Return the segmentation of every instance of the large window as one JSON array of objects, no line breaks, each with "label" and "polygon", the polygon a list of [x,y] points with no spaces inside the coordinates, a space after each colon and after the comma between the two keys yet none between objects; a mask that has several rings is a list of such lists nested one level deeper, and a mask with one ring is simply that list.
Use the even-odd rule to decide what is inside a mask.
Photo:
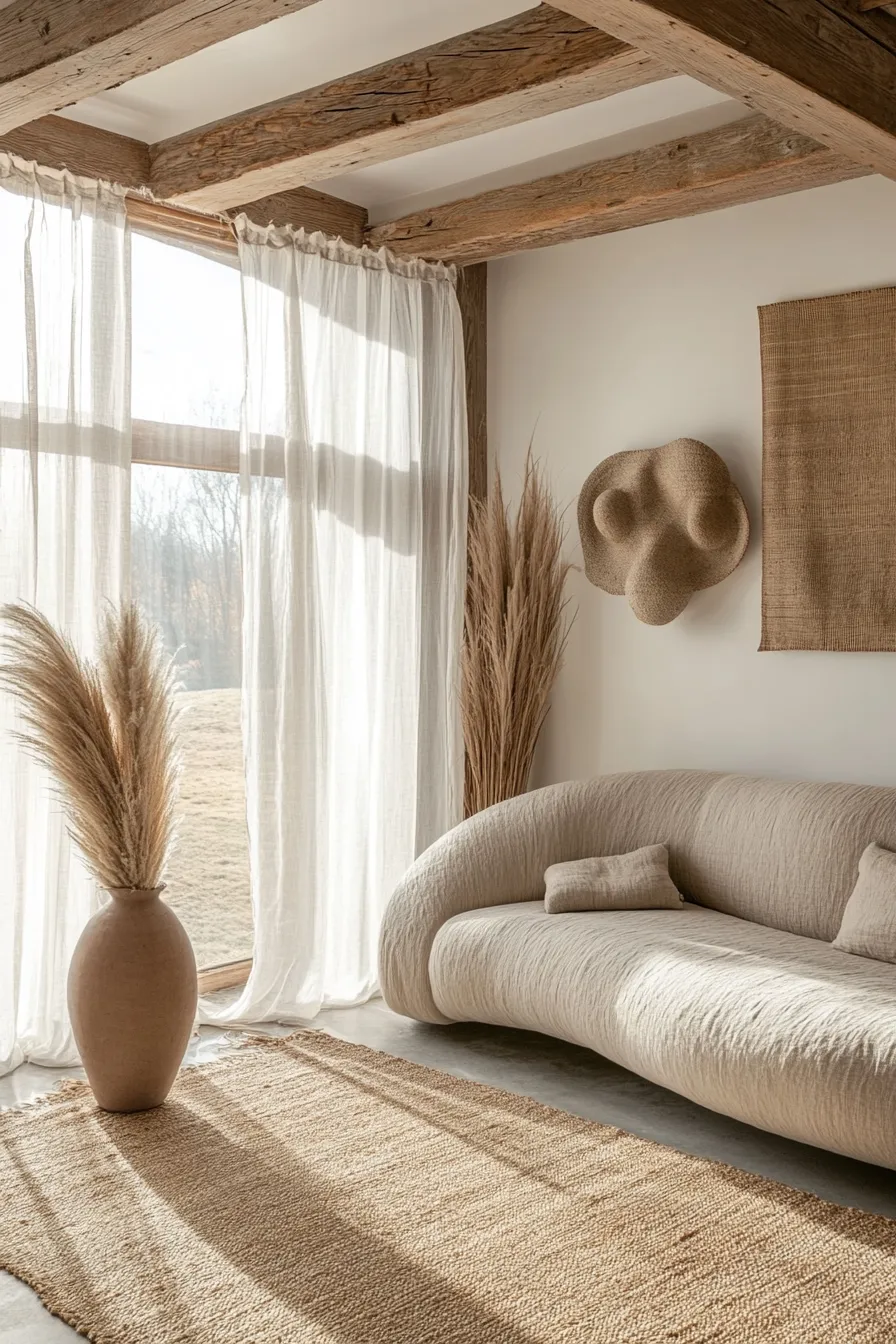
[{"label": "large window", "polygon": [[134,464],[132,472],[131,549],[133,595],[158,625],[178,669],[181,686],[183,765],[179,838],[166,893],[191,936],[200,969],[249,958],[252,951],[244,779],[240,724],[240,617],[239,480],[236,472],[240,399],[242,391],[242,339],[239,276],[228,257],[202,254],[137,232],[133,236],[133,376]]}]

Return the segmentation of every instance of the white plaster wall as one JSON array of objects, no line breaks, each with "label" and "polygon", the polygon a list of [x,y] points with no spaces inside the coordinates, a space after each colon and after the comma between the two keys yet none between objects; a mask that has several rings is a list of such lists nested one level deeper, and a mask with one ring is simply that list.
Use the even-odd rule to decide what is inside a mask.
[{"label": "white plaster wall", "polygon": [[558,500],[569,505],[569,555],[582,563],[574,514],[577,492],[597,461],[623,449],[653,447],[683,435],[703,439],[724,457],[747,502],[754,534],[742,566],[725,582],[692,598],[684,614],[665,628],[640,625],[624,599],[605,595],[576,572],[569,585],[577,616],[536,765],[534,784],[624,769],[695,767],[896,785],[896,654],[760,653],[761,396],[757,304],[896,283],[896,182],[868,179],[520,255],[489,265],[489,453],[498,460],[508,493],[515,499],[527,444],[532,435]]}]

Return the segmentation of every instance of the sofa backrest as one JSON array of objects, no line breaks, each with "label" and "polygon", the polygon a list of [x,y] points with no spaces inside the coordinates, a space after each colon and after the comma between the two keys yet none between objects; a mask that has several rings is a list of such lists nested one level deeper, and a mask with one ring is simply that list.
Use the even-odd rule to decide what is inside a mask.
[{"label": "sofa backrest", "polygon": [[672,876],[686,897],[702,905],[771,927],[831,942],[836,936],[847,900],[856,882],[860,855],[871,841],[896,851],[896,788],[798,782],[694,771],[674,771],[609,776],[600,781],[599,806],[611,832],[627,831],[636,844],[668,843]]}]

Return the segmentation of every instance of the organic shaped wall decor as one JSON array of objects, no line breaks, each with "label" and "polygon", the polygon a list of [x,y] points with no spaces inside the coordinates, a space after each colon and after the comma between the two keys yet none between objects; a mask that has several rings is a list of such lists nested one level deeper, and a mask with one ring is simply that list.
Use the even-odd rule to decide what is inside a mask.
[{"label": "organic shaped wall decor", "polygon": [[682,612],[694,592],[717,584],[737,567],[749,541],[749,520],[744,502],[721,457],[701,441],[682,438],[658,448],[620,452],[604,460],[587,478],[578,500],[578,520],[587,579],[612,595],[626,595],[638,620],[651,625],[667,624]]}]

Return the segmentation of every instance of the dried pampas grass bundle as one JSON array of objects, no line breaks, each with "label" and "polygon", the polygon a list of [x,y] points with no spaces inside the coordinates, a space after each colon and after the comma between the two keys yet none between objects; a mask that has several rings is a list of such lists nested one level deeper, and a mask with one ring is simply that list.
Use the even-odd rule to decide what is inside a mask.
[{"label": "dried pampas grass bundle", "polygon": [[18,740],[54,775],[71,834],[95,879],[105,888],[151,889],[160,886],[173,838],[179,767],[173,669],[155,629],[132,603],[110,610],[101,626],[98,662],[89,661],[33,607],[18,604],[5,606],[0,613],[5,624],[0,682],[17,697],[25,727]]},{"label": "dried pampas grass bundle", "polygon": [[561,664],[570,623],[565,618],[564,582],[571,567],[561,556],[565,534],[559,513],[530,454],[526,462],[523,490],[514,522],[509,519],[498,474],[486,501],[471,500],[468,540],[468,569],[462,661],[461,700],[466,759],[465,774],[465,812],[467,816],[526,790],[536,744],[549,707],[550,693]]}]

